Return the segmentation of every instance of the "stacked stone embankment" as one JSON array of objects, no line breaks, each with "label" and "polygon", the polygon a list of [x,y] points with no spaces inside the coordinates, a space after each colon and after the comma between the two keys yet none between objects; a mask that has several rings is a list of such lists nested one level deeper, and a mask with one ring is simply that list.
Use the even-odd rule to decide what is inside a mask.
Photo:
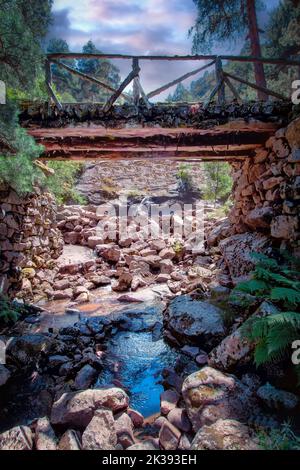
[{"label": "stacked stone embankment", "polygon": [[33,289],[38,286],[42,290],[47,290],[48,286],[43,273],[52,269],[54,261],[62,254],[63,242],[60,232],[57,228],[56,217],[56,204],[53,196],[48,193],[37,192],[26,197],[20,197],[14,190],[0,190],[0,256],[1,260],[0,269],[0,289],[3,294],[11,294],[21,289],[30,295]]}]

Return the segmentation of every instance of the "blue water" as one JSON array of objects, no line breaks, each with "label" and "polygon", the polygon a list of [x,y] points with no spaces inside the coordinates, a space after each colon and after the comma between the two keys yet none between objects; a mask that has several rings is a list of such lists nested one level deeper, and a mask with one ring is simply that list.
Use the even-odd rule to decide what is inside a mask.
[{"label": "blue water", "polygon": [[154,341],[151,332],[131,332],[123,331],[114,336],[108,345],[108,348],[106,352],[105,369],[100,375],[97,386],[101,386],[111,384],[114,380],[118,380],[127,391],[130,397],[130,406],[138,411],[146,418],[160,411],[160,395],[164,390],[162,386],[159,382],[163,379],[162,374],[162,370],[166,367],[174,367],[176,361],[179,355],[174,349],[170,347],[161,339]]}]

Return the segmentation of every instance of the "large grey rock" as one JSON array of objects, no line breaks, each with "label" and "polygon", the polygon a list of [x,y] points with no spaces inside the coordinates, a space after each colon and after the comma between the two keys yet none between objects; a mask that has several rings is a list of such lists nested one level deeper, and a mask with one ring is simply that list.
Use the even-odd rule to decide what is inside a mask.
[{"label": "large grey rock", "polygon": [[260,387],[257,391],[257,395],[269,408],[274,409],[282,410],[283,409],[289,410],[293,409],[297,406],[299,402],[299,398],[294,394],[290,392],[283,390],[278,389],[274,387],[271,384],[267,383]]},{"label": "large grey rock", "polygon": [[14,360],[20,364],[24,366],[38,361],[41,353],[48,353],[54,341],[49,337],[45,335],[41,334],[29,334],[14,338],[9,344],[7,350],[7,354]]},{"label": "large grey rock", "polygon": [[88,364],[84,365],[77,374],[75,378],[74,384],[74,388],[77,390],[83,390],[89,388],[90,386],[93,382],[97,375],[97,370]]},{"label": "large grey rock", "polygon": [[[220,344],[210,352],[208,360],[208,365],[223,371],[230,371],[235,367],[244,365],[248,363],[252,360],[252,354],[255,347],[255,343],[249,340],[245,335],[246,324],[244,324],[238,328],[231,334],[222,340]],[[253,315],[249,318],[249,322],[256,318],[259,318],[276,313],[279,311],[272,303],[265,301],[260,306]]]},{"label": "large grey rock", "polygon": [[199,371],[192,374],[186,378],[183,384],[182,391],[188,416],[193,426],[194,431],[197,432],[200,427],[212,424],[219,419],[235,419],[245,421],[251,416],[251,414],[256,412],[257,407],[257,403],[248,387],[232,375],[225,374],[210,367],[205,367]]},{"label": "large grey rock", "polygon": [[171,301],[165,315],[166,328],[177,338],[185,342],[196,343],[206,349],[212,347],[221,340],[225,333],[225,330],[222,315],[222,310],[215,306],[205,301],[194,300],[188,295],[177,297]]},{"label": "large grey rock", "polygon": [[38,419],[36,426],[35,433],[35,444],[37,450],[56,450],[57,444],[57,440],[53,429],[47,417],[43,417]]},{"label": "large grey rock", "polygon": [[84,450],[113,450],[117,444],[117,436],[112,412],[108,410],[97,410],[94,416],[87,427],[83,433],[82,438],[82,446]]},{"label": "large grey rock", "polygon": [[228,219],[227,218],[222,221],[222,222],[217,224],[217,225],[214,224],[213,228],[209,232],[207,236],[207,243],[209,247],[216,246],[220,240],[224,239],[226,237],[230,236],[232,232],[232,225]]},{"label": "large grey rock", "polygon": [[265,253],[271,244],[269,238],[264,235],[257,233],[244,233],[242,234],[235,235],[220,241],[219,247],[230,273],[233,283],[237,283],[248,278],[249,274],[254,268],[253,260],[250,255],[252,253]]},{"label": "large grey rock", "polygon": [[129,399],[126,393],[122,390],[118,388],[108,388],[104,389],[91,389],[79,392],[64,393],[53,405],[51,415],[51,424],[61,424],[71,426],[77,428],[84,428],[88,425],[97,409],[104,407],[109,409],[115,412],[123,410],[127,408],[129,403]]},{"label": "large grey rock", "polygon": [[260,208],[256,208],[249,212],[246,218],[245,217],[245,222],[250,228],[254,230],[261,229],[269,229],[270,227],[270,223],[272,219],[274,212],[272,208],[270,207],[262,207]]},{"label": "large grey rock", "polygon": [[221,419],[210,425],[204,425],[197,433],[191,445],[191,450],[258,450],[259,448],[258,440],[252,437],[247,426],[235,420],[227,419]]},{"label": "large grey rock", "polygon": [[5,385],[8,380],[9,379],[11,374],[10,373],[8,369],[2,364],[0,364],[0,386],[1,386]]},{"label": "large grey rock", "polygon": [[33,446],[32,432],[29,427],[25,426],[17,426],[9,430],[0,434],[0,450],[31,450]]}]

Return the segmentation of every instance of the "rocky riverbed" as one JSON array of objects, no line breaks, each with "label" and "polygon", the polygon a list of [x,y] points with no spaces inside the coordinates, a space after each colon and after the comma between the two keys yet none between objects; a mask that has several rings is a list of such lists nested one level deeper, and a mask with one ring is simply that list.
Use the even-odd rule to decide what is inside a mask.
[{"label": "rocky riverbed", "polygon": [[[299,397],[290,391],[281,389],[280,368],[261,370],[258,375],[249,356],[255,345],[240,338],[239,327],[250,315],[266,315],[275,309],[269,302],[253,303],[246,312],[242,302],[226,300],[231,289],[211,283],[210,289],[199,288],[184,295],[171,294],[168,284],[159,284],[122,295],[108,288],[102,287],[94,291],[95,301],[70,307],[68,299],[53,302],[40,307],[32,307],[14,327],[2,330],[1,341],[7,341],[7,364],[1,366],[1,424],[0,449],[76,450],[85,449],[162,449],[166,450],[183,449],[260,449],[259,433],[278,428],[284,419],[297,416],[299,408]],[[55,315],[44,307],[58,307],[55,302],[62,302]],[[228,311],[236,312],[233,319]]]}]

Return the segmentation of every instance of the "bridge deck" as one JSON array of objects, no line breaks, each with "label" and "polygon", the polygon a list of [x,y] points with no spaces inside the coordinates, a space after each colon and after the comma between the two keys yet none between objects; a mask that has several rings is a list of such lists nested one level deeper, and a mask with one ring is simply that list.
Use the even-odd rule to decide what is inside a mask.
[{"label": "bridge deck", "polygon": [[236,121],[235,125],[217,126],[212,129],[172,128],[143,128],[117,129],[105,129],[97,126],[85,127],[44,128],[28,130],[30,134],[34,137],[36,141],[45,146],[44,159],[70,160],[121,159],[148,159],[163,158],[180,160],[184,159],[223,160],[242,159],[252,155],[255,149],[263,145],[269,137],[274,134],[279,125],[257,123],[247,124]]}]

